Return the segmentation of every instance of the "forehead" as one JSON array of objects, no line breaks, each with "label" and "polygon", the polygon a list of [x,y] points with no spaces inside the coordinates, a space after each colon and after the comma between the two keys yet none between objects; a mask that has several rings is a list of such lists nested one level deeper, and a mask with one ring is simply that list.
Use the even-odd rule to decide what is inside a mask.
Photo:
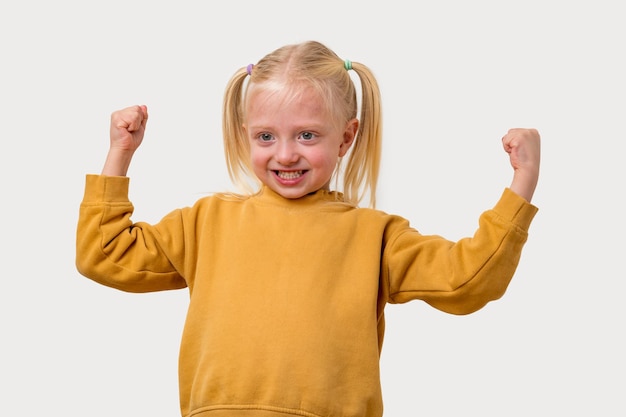
[{"label": "forehead", "polygon": [[250,124],[252,118],[264,118],[266,122],[280,116],[293,118],[297,117],[303,119],[308,118],[315,119],[320,123],[340,126],[345,122],[342,112],[337,112],[329,93],[322,85],[300,80],[296,81],[268,80],[258,83],[249,83],[244,100],[244,118]]},{"label": "forehead", "polygon": [[319,90],[312,86],[304,83],[278,83],[269,81],[259,84],[251,84],[248,88],[245,102],[247,106],[265,105],[286,107],[294,104],[311,103],[316,103],[319,105],[324,105],[325,99]]},{"label": "forehead", "polygon": [[298,88],[283,86],[280,88],[268,88],[266,85],[250,86],[246,96],[245,107],[246,117],[261,113],[294,112],[316,114],[320,116],[328,116],[330,113],[326,101],[320,92],[310,86],[302,86]]}]

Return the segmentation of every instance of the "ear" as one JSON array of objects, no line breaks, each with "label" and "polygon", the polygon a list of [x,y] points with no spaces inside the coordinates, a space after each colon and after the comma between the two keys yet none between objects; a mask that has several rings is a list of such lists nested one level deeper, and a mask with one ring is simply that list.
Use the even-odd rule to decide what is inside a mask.
[{"label": "ear", "polygon": [[359,123],[358,119],[354,118],[349,121],[346,125],[343,135],[343,139],[340,145],[339,152],[339,157],[343,157],[348,151],[352,145],[356,136],[358,129]]}]

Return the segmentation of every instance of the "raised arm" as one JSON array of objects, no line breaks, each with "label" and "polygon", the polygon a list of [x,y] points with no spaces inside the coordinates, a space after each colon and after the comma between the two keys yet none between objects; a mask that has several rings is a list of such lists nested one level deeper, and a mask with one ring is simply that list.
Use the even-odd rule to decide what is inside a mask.
[{"label": "raised arm", "polygon": [[511,166],[513,167],[514,171],[513,179],[509,189],[531,202],[538,180],[540,164],[540,136],[536,129],[513,128],[509,130],[506,135],[502,137],[502,143],[505,151],[509,154]]},{"label": "raised arm", "polygon": [[147,107],[144,105],[135,105],[112,113],[110,127],[110,146],[104,166],[101,173],[108,176],[126,176],[131,161],[134,153],[141,144],[143,139],[148,117]]}]

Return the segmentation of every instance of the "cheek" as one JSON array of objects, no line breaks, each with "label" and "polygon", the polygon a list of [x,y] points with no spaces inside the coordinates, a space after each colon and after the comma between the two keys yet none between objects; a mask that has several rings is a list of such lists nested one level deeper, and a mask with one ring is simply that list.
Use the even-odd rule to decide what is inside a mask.
[{"label": "cheek", "polygon": [[309,155],[309,161],[314,165],[319,168],[323,168],[326,170],[333,170],[336,166],[338,159],[338,152],[333,149],[319,149]]},{"label": "cheek", "polygon": [[262,148],[251,146],[250,151],[250,161],[256,172],[258,168],[264,169],[267,162],[267,153]]}]

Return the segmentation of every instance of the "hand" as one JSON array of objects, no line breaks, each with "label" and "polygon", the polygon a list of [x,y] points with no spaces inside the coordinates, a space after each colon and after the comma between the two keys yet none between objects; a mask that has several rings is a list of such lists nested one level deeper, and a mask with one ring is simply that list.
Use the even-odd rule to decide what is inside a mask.
[{"label": "hand", "polygon": [[110,135],[110,144],[111,148],[116,148],[121,150],[134,152],[140,145],[143,139],[148,117],[147,107],[144,105],[137,105],[113,112],[111,116]]},{"label": "hand", "polygon": [[110,125],[110,146],[106,161],[102,171],[102,175],[119,176],[125,176],[131,161],[133,154],[142,143],[148,118],[147,106],[143,105],[135,105],[112,113]]},{"label": "hand", "polygon": [[511,166],[514,170],[514,176],[510,188],[530,202],[534,193],[538,181],[540,162],[540,136],[536,129],[530,129],[517,128],[510,129],[502,139],[502,143],[505,151],[509,154]]}]

